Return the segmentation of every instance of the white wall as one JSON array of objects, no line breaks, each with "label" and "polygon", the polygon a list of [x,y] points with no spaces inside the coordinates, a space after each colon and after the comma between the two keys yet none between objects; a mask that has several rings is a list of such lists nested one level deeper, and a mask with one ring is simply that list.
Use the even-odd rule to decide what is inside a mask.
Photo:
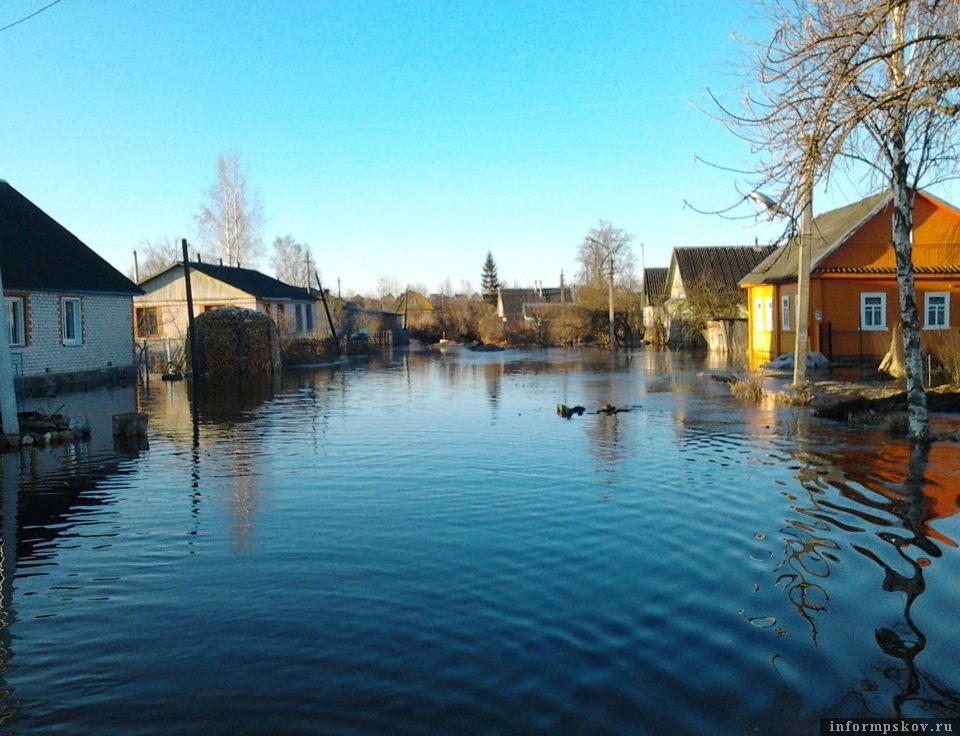
[{"label": "white wall", "polygon": [[47,292],[31,292],[28,297],[27,317],[29,321],[29,344],[23,348],[11,347],[13,355],[22,354],[24,375],[73,372],[112,367],[128,367],[133,365],[132,301],[130,296],[80,295],[81,305],[83,343],[77,346],[63,346],[61,336],[61,297],[76,295]]}]

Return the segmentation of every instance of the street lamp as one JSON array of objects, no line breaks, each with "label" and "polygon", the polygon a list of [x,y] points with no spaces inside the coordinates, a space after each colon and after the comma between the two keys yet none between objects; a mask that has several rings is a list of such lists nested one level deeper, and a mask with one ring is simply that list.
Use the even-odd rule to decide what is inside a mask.
[{"label": "street lamp", "polygon": [[[798,258],[796,336],[794,355],[794,365],[793,386],[799,387],[807,383],[807,357],[809,350],[809,310],[810,252],[812,237],[812,185],[809,174],[805,174],[803,184],[803,206],[799,237],[797,241]],[[773,214],[779,214],[789,217],[791,221],[791,240],[796,234],[796,219],[781,208],[779,204],[763,193],[756,191],[750,191],[747,196],[761,207]]]}]

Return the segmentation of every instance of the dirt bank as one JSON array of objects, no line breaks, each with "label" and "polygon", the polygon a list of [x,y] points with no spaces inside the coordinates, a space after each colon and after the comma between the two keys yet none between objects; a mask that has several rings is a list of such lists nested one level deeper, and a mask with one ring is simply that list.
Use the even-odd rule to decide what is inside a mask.
[{"label": "dirt bank", "polygon": [[[845,420],[851,415],[869,413],[886,414],[907,411],[906,393],[901,385],[879,384],[860,384],[825,381],[813,383],[814,395],[814,414],[819,417],[831,419]],[[929,389],[926,393],[929,412],[960,413],[960,385],[945,385]]]}]

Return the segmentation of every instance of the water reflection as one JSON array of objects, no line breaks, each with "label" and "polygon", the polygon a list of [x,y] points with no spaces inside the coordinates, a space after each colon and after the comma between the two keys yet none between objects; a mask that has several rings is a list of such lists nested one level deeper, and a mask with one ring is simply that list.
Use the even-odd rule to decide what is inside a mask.
[{"label": "water reflection", "polygon": [[[114,466],[65,492],[60,485],[99,453],[20,455],[4,466],[4,488],[21,490],[4,508],[0,592],[0,714],[18,731],[92,732],[110,721],[129,723],[131,732],[277,730],[279,712],[296,732],[487,733],[633,733],[640,723],[670,733],[815,733],[817,715],[924,715],[956,711],[955,626],[958,452],[946,445],[912,457],[907,445],[826,427],[797,409],[740,404],[696,357],[650,351],[615,357],[576,351],[507,352],[458,356],[412,353],[285,374],[280,382],[211,384],[193,393],[188,385],[155,383],[137,399],[150,416],[150,449],[133,459],[112,455]],[[555,416],[557,402],[588,406],[591,413],[567,421]],[[611,416],[593,413],[602,402],[638,408]]]},{"label": "water reflection", "polygon": [[[814,644],[818,635],[818,617],[829,609],[828,579],[837,569],[849,548],[875,564],[882,572],[879,588],[902,601],[898,618],[880,623],[873,632],[876,643],[883,655],[897,661],[879,668],[879,675],[895,686],[889,704],[874,702],[879,692],[875,677],[863,677],[861,690],[849,691],[845,698],[860,704],[856,714],[907,717],[960,716],[960,693],[943,684],[935,673],[926,670],[919,656],[926,648],[927,637],[913,610],[926,589],[925,577],[943,554],[940,545],[956,546],[956,542],[930,524],[958,513],[960,500],[956,483],[960,473],[960,460],[954,447],[944,444],[911,444],[882,438],[875,444],[861,440],[852,445],[840,447],[830,454],[797,453],[796,477],[807,498],[785,493],[798,517],[788,518],[781,529],[784,558],[775,568],[777,586],[784,590],[797,613],[808,623]],[[937,652],[933,663],[936,668],[943,652]]]}]

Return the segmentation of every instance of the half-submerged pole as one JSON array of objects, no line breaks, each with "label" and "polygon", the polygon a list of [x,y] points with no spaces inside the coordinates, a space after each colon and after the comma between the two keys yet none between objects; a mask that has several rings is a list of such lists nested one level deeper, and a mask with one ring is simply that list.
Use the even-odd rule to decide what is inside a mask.
[{"label": "half-submerged pole", "polygon": [[186,239],[181,239],[182,254],[183,262],[182,261],[185,284],[187,305],[188,330],[190,346],[191,366],[192,377],[196,380],[200,377],[200,369],[198,359],[197,338],[196,334],[191,280],[188,250],[188,244]]}]

